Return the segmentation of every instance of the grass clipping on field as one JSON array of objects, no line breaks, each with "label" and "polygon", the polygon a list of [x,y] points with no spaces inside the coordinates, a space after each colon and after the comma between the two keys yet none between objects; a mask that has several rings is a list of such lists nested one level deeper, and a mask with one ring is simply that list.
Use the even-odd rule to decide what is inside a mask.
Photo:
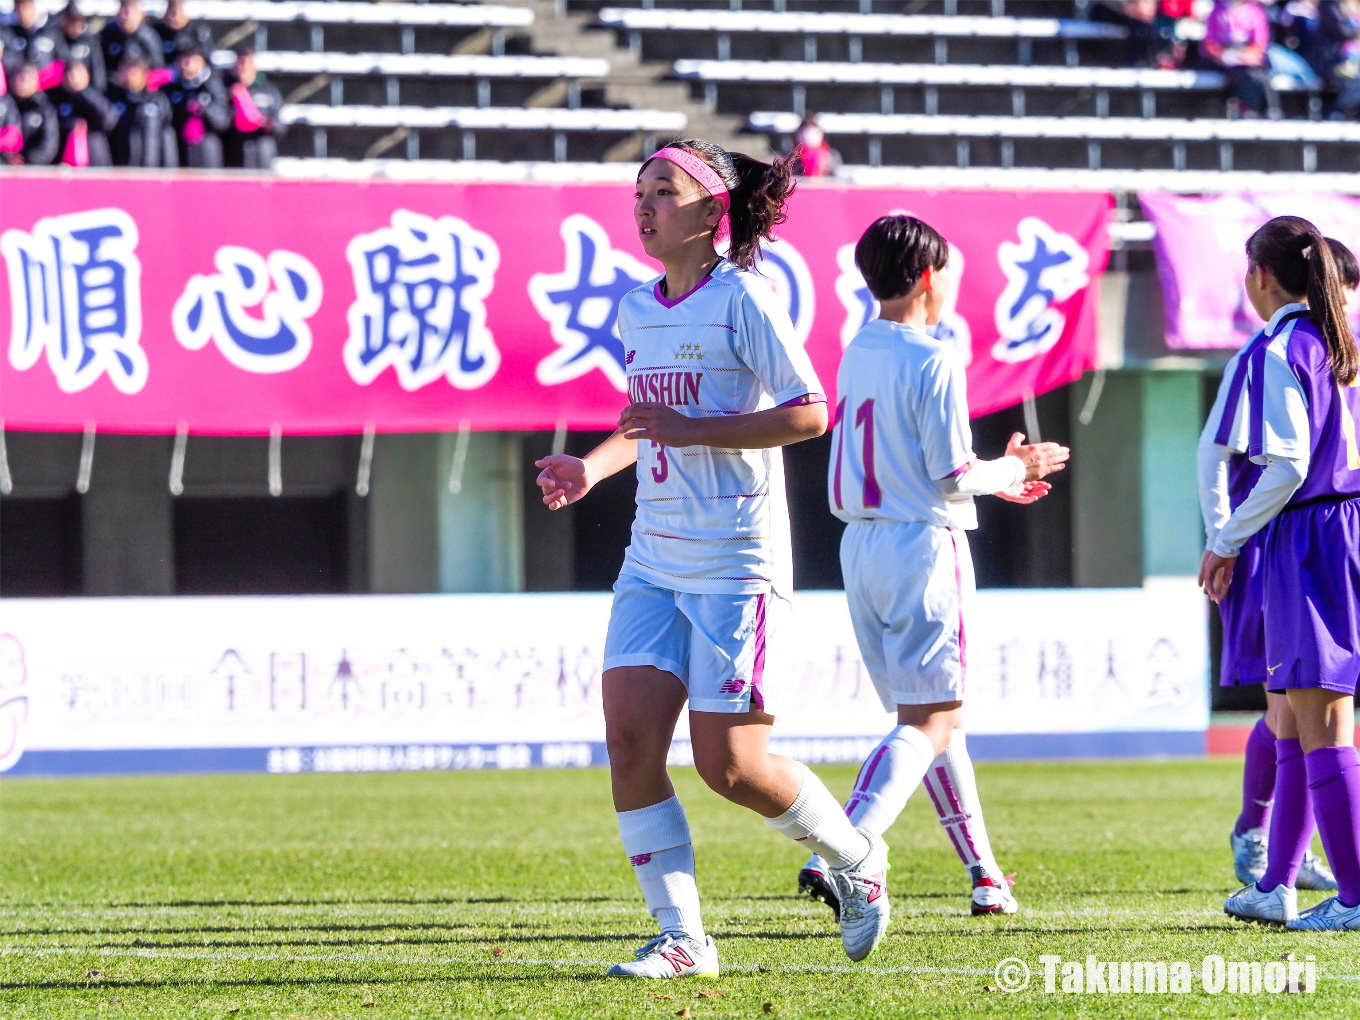
[{"label": "grass clipping on field", "polygon": [[[1240,762],[982,764],[977,767],[988,831],[1003,869],[1018,872],[1019,914],[1006,918],[969,917],[969,882],[925,798],[917,794],[890,833],[893,924],[880,951],[859,966],[846,961],[830,910],[794,895],[803,853],[748,812],[722,802],[685,769],[674,773],[692,825],[707,927],[719,946],[723,977],[666,983],[606,980],[604,970],[656,934],[618,841],[606,771],[202,777],[8,781],[0,789],[0,887],[4,932],[0,948],[0,1017],[53,1017],[703,1017],[1250,1016],[1348,1017],[1356,1014],[1360,933],[1307,935],[1235,923],[1222,914],[1222,900],[1235,888],[1227,837],[1238,807]],[[1265,964],[1289,952],[1316,957],[1318,991],[1310,995],[1208,995],[1197,987],[1191,995],[1045,995],[1039,958],[1190,961],[1196,971],[1208,953]],[[1026,961],[1035,977],[1022,992],[1001,991],[994,969],[1006,957]],[[853,768],[818,769],[837,794],[849,791]],[[1300,908],[1321,897],[1302,892]]]}]

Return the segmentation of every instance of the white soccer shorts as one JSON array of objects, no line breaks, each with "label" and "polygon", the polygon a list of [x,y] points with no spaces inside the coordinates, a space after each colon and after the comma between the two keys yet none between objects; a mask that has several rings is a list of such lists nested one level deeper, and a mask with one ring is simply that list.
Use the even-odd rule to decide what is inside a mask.
[{"label": "white soccer shorts", "polygon": [[968,620],[975,593],[975,575],[965,532],[923,523],[876,521],[851,523],[843,534],[840,555],[850,614],[863,661],[887,712],[899,705],[933,704],[962,700],[966,670]]},{"label": "white soccer shorts", "polygon": [[691,711],[719,713],[744,713],[753,709],[773,713],[767,676],[777,626],[788,609],[787,601],[774,594],[692,594],[665,589],[625,572],[616,581],[604,656],[604,670],[627,666],[651,666],[672,673],[686,685]]}]

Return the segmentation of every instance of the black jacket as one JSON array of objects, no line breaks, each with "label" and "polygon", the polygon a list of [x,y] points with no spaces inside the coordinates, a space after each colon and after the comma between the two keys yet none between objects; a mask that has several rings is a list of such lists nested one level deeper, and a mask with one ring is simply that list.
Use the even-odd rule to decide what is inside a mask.
[{"label": "black jacket", "polygon": [[195,116],[201,117],[207,130],[221,134],[229,129],[233,120],[233,106],[226,87],[216,72],[208,65],[196,80],[187,83],[178,77],[162,89],[171,106],[174,126],[177,136],[184,138],[182,133],[186,123]]},{"label": "black jacket", "polygon": [[121,86],[110,85],[108,97],[119,118],[109,136],[114,165],[163,167],[175,167],[179,165],[177,149],[171,126],[172,115],[170,105],[165,95],[159,91],[144,90],[138,93],[131,93]]},{"label": "black jacket", "polygon": [[158,19],[154,24],[155,31],[161,42],[162,59],[167,67],[174,62],[176,50],[183,47],[194,46],[201,50],[210,60],[214,47],[214,41],[210,30],[204,22],[190,19],[181,29],[175,29]]},{"label": "black jacket", "polygon": [[164,67],[160,39],[149,20],[144,20],[134,33],[125,34],[115,20],[110,20],[100,32],[99,37],[106,69],[111,73],[116,70],[128,51],[135,50],[137,54],[146,58],[151,67]]},{"label": "black jacket", "polygon": [[103,51],[99,38],[87,31],[73,40],[63,34],[62,39],[65,44],[67,63],[83,63],[89,71],[91,85],[99,92],[105,92],[108,84],[106,68],[103,57]]},{"label": "black jacket", "polygon": [[79,92],[70,91],[64,86],[51,90],[48,94],[56,111],[59,125],[63,139],[67,136],[77,120],[85,120],[88,132],[112,132],[120,120],[119,113],[110,100],[91,86]]},{"label": "black jacket", "polygon": [[21,64],[28,63],[40,70],[54,61],[66,59],[66,43],[53,20],[45,17],[32,29],[25,29],[16,23],[11,16],[4,25],[4,58],[6,71],[10,74]]},{"label": "black jacket", "polygon": [[20,120],[20,126],[24,139],[23,155],[25,164],[36,166],[50,165],[57,162],[60,140],[56,111],[44,92],[38,92],[25,99],[14,97]]},{"label": "black jacket", "polygon": [[1356,27],[1351,23],[1337,0],[1323,0],[1319,7],[1319,18],[1317,27],[1307,40],[1303,55],[1313,69],[1325,82],[1330,81],[1334,70],[1341,59],[1344,45],[1357,36]]}]

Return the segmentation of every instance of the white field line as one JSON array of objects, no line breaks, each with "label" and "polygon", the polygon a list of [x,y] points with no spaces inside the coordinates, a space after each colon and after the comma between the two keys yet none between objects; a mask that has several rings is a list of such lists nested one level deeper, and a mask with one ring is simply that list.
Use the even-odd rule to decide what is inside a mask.
[{"label": "white field line", "polygon": [[[463,959],[452,957],[388,956],[373,953],[291,954],[222,951],[160,950],[147,947],[127,949],[64,947],[0,947],[0,957],[17,956],[89,955],[112,958],[138,958],[212,962],[217,961],[299,963],[369,963],[406,966],[448,966],[469,965],[483,967],[607,968],[613,961],[586,959],[503,958],[492,961]],[[884,976],[918,974],[975,976],[991,976],[995,971],[986,968],[940,967],[917,965],[870,967],[859,965],[807,965],[773,966],[747,964],[723,966],[723,973],[764,973],[776,975],[807,974],[856,974]],[[1321,980],[1360,982],[1360,974],[1325,975],[1318,975]]]}]

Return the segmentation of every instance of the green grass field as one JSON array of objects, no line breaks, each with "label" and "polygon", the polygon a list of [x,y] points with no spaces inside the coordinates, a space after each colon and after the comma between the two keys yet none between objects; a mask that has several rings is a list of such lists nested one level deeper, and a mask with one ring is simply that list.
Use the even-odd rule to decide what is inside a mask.
[{"label": "green grass field", "polygon": [[[725,974],[718,980],[640,984],[604,979],[603,970],[655,933],[617,840],[605,771],[453,774],[263,776],[11,781],[0,784],[0,1017],[676,1017],[814,1017],[1247,1016],[1352,1017],[1360,1010],[1360,934],[1302,935],[1232,923],[1220,910],[1233,886],[1226,835],[1237,808],[1239,762],[982,764],[978,770],[989,826],[1002,866],[1019,872],[1019,915],[975,920],[967,914],[967,880],[926,800],[918,794],[891,833],[893,926],[880,952],[859,966],[845,960],[830,910],[793,896],[800,851],[755,818],[704,790],[691,771],[675,776],[694,830],[707,923],[718,940]],[[1205,954],[1267,963],[1289,950],[1317,956],[1318,988],[1314,995],[1208,995],[1198,988],[1191,995],[1046,995],[1038,975],[1040,954],[1117,960],[1190,960],[1196,972]],[[1028,990],[1012,994],[990,989],[997,961],[1019,956],[1037,972]],[[836,793],[848,792],[853,768],[820,769]]]}]

